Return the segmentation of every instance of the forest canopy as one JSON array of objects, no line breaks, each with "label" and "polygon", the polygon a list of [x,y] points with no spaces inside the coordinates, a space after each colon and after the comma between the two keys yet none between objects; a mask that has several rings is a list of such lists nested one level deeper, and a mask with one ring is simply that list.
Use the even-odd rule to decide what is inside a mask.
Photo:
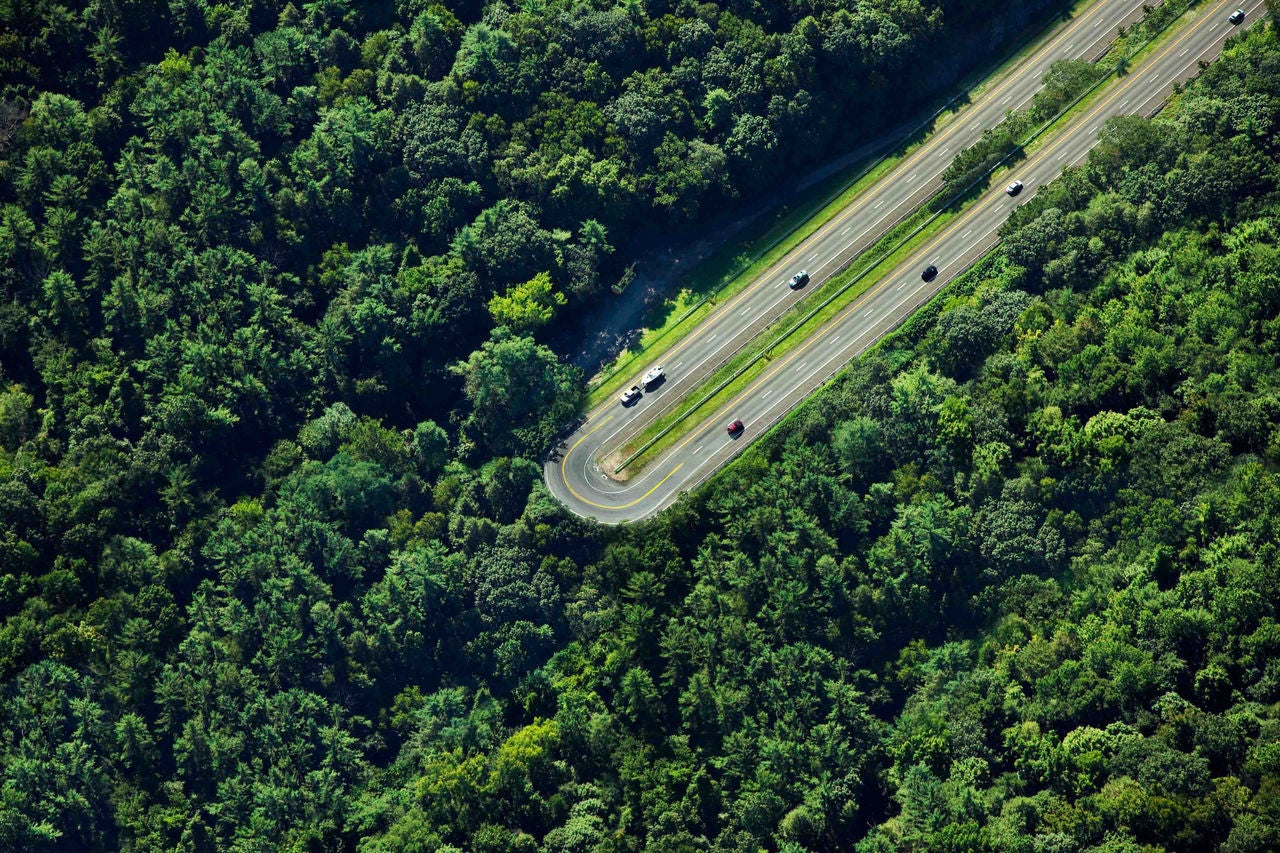
[{"label": "forest canopy", "polygon": [[1270,850],[1280,846],[1280,343],[1280,42],[1270,26],[1241,37],[1155,120],[1113,119],[1088,162],[1034,195],[1008,224],[1002,248],[696,495],[647,525],[610,532],[567,514],[542,487],[537,451],[578,408],[583,383],[549,345],[558,319],[600,297],[632,232],[651,221],[690,227],[723,201],[757,196],[800,168],[894,123],[1050,7],[956,2],[309,3],[97,2],[74,7],[36,0],[0,5],[0,693],[0,848],[30,850],[624,851],[629,850]]}]

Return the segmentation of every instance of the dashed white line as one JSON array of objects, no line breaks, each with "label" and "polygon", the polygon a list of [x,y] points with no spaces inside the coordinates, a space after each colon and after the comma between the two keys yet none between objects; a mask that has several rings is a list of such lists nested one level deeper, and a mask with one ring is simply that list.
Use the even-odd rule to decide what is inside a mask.
[{"label": "dashed white line", "polygon": [[744,316],[751,312],[751,308],[749,307],[740,312],[740,316]]},{"label": "dashed white line", "polygon": [[677,369],[683,364],[682,360],[681,362],[677,362],[674,366],[673,369]]},{"label": "dashed white line", "polygon": [[895,288],[895,290],[899,290],[903,288],[907,283],[905,281],[901,283]]},{"label": "dashed white line", "polygon": [[961,238],[962,240],[967,238],[972,232],[972,228],[963,234]]},{"label": "dashed white line", "polygon": [[762,395],[762,397],[766,397],[770,395],[772,392],[772,390],[766,390]]},{"label": "dashed white line", "polygon": [[830,343],[834,343],[839,340],[840,335],[835,335],[830,338]]},{"label": "dashed white line", "polygon": [[797,369],[802,369],[807,366],[807,362],[800,364]]},{"label": "dashed white line", "polygon": [[818,253],[814,253],[808,260],[811,262],[817,258],[818,257]]},{"label": "dashed white line", "polygon": [[1068,155],[1069,153],[1068,151],[1064,151],[1060,153],[1056,159],[1060,161]]},{"label": "dashed white line", "polygon": [[873,309],[869,309],[863,313],[863,316],[869,316],[873,314],[875,309],[871,308]]},{"label": "dashed white line", "polygon": [[847,227],[841,232],[842,235],[846,234],[851,230],[853,226],[851,225]]},{"label": "dashed white line", "polygon": [[879,202],[874,206],[874,209],[879,209],[883,206],[884,202],[883,200]]},{"label": "dashed white line", "polygon": [[912,174],[905,179],[908,181],[913,181],[915,180],[917,176],[916,174]]},{"label": "dashed white line", "polygon": [[701,449],[701,445],[693,450],[693,454],[697,454],[700,453]]},{"label": "dashed white line", "polygon": [[1179,53],[1179,57],[1185,56],[1190,50],[1189,46],[1188,48],[1187,47],[1183,51]]},{"label": "dashed white line", "polygon": [[1001,102],[1002,104],[1006,104],[1012,99],[1012,95],[1009,95],[1004,98]]}]

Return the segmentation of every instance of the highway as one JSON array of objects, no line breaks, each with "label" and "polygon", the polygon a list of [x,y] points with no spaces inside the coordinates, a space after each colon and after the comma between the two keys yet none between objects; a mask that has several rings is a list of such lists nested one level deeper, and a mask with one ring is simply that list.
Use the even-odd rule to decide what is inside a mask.
[{"label": "highway", "polygon": [[[610,523],[639,520],[652,515],[706,479],[850,361],[889,332],[991,248],[1008,213],[1022,200],[1008,197],[1000,186],[985,193],[895,270],[806,341],[771,365],[728,405],[706,416],[672,449],[627,483],[608,478],[599,456],[620,447],[696,382],[690,375],[701,369],[703,378],[745,343],[721,338],[756,335],[766,323],[743,322],[758,308],[756,292],[783,303],[792,292],[785,287],[790,270],[804,264],[813,276],[810,289],[823,280],[823,270],[837,266],[832,256],[802,257],[776,270],[763,288],[750,287],[718,311],[719,324],[703,325],[663,357],[670,380],[630,410],[613,403],[596,410],[564,443],[562,452],[547,462],[544,471],[550,491],[576,513]],[[1199,61],[1215,58],[1227,38],[1237,30],[1226,19],[1238,3],[1216,2],[1203,5],[1195,20],[1119,81],[1104,89],[1104,94],[1016,169],[1028,195],[1057,176],[1064,168],[1085,158],[1106,118],[1123,114],[1151,115],[1161,107],[1176,84],[1196,74]],[[896,185],[899,192],[910,191],[914,181],[902,187],[900,166],[815,235],[811,244],[839,246],[839,238],[861,215],[876,228],[876,206],[884,187]],[[955,144],[956,128],[973,128],[974,119],[966,111],[903,164],[935,145]],[[1102,6],[1129,7],[1118,3],[1092,7],[1046,45],[1046,49],[1062,49]],[[1011,77],[987,94],[998,100],[1012,99],[988,120],[994,124],[1016,100]],[[1246,26],[1262,16],[1263,0],[1246,3]],[[742,435],[729,437],[724,425],[738,417],[747,425]],[[922,282],[919,272],[930,263],[941,270],[932,282]],[[934,180],[951,158],[933,154],[939,164]],[[987,125],[978,124],[973,139]]]},{"label": "highway", "polygon": [[[700,322],[697,328],[659,358],[668,369],[668,382],[630,411],[618,413],[627,424],[617,443],[624,444],[672,407],[796,303],[813,296],[852,259],[914,213],[943,186],[942,175],[957,154],[977,141],[984,130],[999,123],[1007,111],[1026,107],[1042,85],[1042,79],[1054,62],[1065,59],[1094,59],[1107,51],[1121,25],[1128,27],[1142,18],[1143,0],[1099,0],[1056,31],[1046,42],[1005,74],[853,201],[849,206]],[[812,275],[808,285],[794,292],[785,286],[793,273],[804,268]],[[634,380],[655,361],[635,363]]]}]

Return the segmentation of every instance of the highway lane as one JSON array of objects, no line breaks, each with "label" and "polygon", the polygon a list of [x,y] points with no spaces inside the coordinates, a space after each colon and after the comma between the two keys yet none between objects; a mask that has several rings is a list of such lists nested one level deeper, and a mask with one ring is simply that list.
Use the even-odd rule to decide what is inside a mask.
[{"label": "highway lane", "polygon": [[[1143,0],[1100,0],[1066,24],[1042,46],[1002,77],[835,217],[726,303],[718,307],[679,343],[661,356],[669,381],[629,410],[612,411],[622,431],[620,444],[644,429],[750,342],[795,303],[818,290],[850,260],[912,214],[942,187],[941,176],[956,154],[974,143],[985,129],[998,124],[1008,110],[1025,107],[1042,85],[1042,80],[1052,63],[1063,59],[1093,59],[1106,52],[1120,26],[1129,26],[1142,18]],[[808,286],[793,292],[785,285],[794,271],[805,268],[812,276]],[[609,401],[592,413],[592,418],[617,408],[616,401]],[[644,362],[634,372],[637,379],[651,364]]]},{"label": "highway lane", "polygon": [[[673,502],[680,493],[694,488],[848,363],[935,295],[997,242],[999,226],[1018,202],[996,188],[988,192],[864,296],[760,376],[732,402],[706,418],[675,447],[631,482],[618,483],[603,475],[594,459],[603,449],[615,447],[626,425],[616,412],[606,410],[593,417],[571,437],[561,458],[549,461],[544,470],[551,491],[575,512],[610,523],[643,519]],[[1026,195],[1055,178],[1064,167],[1085,159],[1107,117],[1124,114],[1153,114],[1164,102],[1175,85],[1198,72],[1198,62],[1216,57],[1227,37],[1239,30],[1225,20],[1236,2],[1207,3],[1198,18],[1078,116],[1071,126],[1017,167],[1017,177],[1024,182]],[[727,436],[724,425],[735,417],[745,420],[746,430],[737,439]],[[1263,14],[1263,0],[1245,4],[1247,27]],[[918,272],[931,262],[941,270],[933,282],[923,283]]]}]

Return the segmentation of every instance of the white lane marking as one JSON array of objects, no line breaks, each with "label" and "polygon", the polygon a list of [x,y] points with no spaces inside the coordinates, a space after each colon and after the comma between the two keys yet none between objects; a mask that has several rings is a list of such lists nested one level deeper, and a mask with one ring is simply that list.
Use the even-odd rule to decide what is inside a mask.
[{"label": "white lane marking", "polygon": [[807,364],[807,362],[804,362],[799,365],[797,369],[803,369]]},{"label": "white lane marking", "polygon": [[851,230],[853,226],[851,225],[847,227],[841,232],[842,235],[846,234]]},{"label": "white lane marking", "polygon": [[840,335],[835,335],[830,338],[830,343],[834,343],[839,340]]},{"label": "white lane marking", "polygon": [[1068,52],[1071,51],[1074,46],[1074,43],[1071,43],[1067,45],[1066,49]]},{"label": "white lane marking", "polygon": [[1131,99],[1130,98],[1126,98],[1120,103],[1120,107],[1123,108],[1127,107]]},{"label": "white lane marking", "polygon": [[1090,129],[1089,134],[1093,134],[1097,132],[1099,126],[1097,125],[1096,125],[1091,128]]},{"label": "white lane marking", "polygon": [[708,337],[708,341],[713,340],[717,337],[717,334],[713,334]]},{"label": "white lane marking", "polygon": [[750,312],[751,308],[749,307],[740,312],[740,316],[744,316]]},{"label": "white lane marking", "polygon": [[677,362],[674,366],[673,369],[677,369],[683,364],[682,360],[681,362]]},{"label": "white lane marking", "polygon": [[1189,46],[1188,48],[1187,47],[1183,51],[1179,53],[1179,57],[1185,56],[1190,50]]},{"label": "white lane marking", "polygon": [[970,229],[963,234],[961,240],[965,239],[972,233],[972,229]]},{"label": "white lane marking", "polygon": [[696,454],[700,453],[701,449],[702,449],[701,446],[695,448],[692,452]]},{"label": "white lane marking", "polygon": [[817,258],[818,257],[818,253],[814,253],[808,260],[811,262]]},{"label": "white lane marking", "polygon": [[906,180],[909,181],[913,181],[915,180],[917,176],[916,174],[911,174],[913,175],[908,176]]},{"label": "white lane marking", "polygon": [[1064,151],[1060,153],[1056,159],[1060,161],[1067,156],[1069,152],[1068,151]]},{"label": "white lane marking", "polygon": [[1006,104],[1012,99],[1012,95],[1009,95],[1004,98],[1001,102],[1002,104]]},{"label": "white lane marking", "polygon": [[874,209],[879,209],[883,206],[884,202],[883,200],[879,202],[874,206]]},{"label": "white lane marking", "polygon": [[863,316],[869,316],[874,313],[874,309],[872,308],[873,309],[869,309],[863,313]]},{"label": "white lane marking", "polygon": [[767,390],[769,391],[765,391],[762,395],[762,397],[766,397],[770,395],[772,392],[772,390]]},{"label": "white lane marking", "polygon": [[895,288],[895,290],[899,290],[907,284],[905,281],[901,283]]}]

